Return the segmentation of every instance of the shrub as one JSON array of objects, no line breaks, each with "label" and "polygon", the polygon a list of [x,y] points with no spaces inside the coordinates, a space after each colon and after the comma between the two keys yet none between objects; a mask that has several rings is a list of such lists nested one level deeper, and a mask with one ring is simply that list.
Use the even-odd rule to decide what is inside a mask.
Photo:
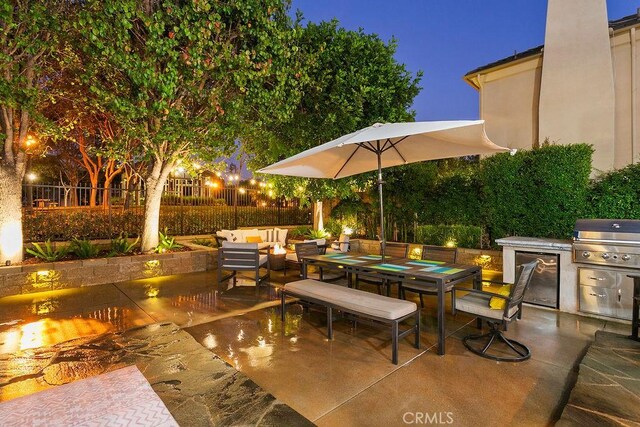
[{"label": "shrub", "polygon": [[82,259],[95,258],[99,256],[100,250],[99,246],[94,244],[91,241],[84,239],[85,240],[75,239],[71,242],[70,251],[74,253],[77,257]]},{"label": "shrub", "polygon": [[513,156],[507,153],[495,155],[482,160],[481,165],[481,177],[484,199],[485,221],[492,240],[510,235],[520,235],[536,237],[570,238],[576,218],[584,215],[589,189],[589,177],[591,166],[592,147],[584,144],[562,146],[546,145],[536,150],[520,151]]},{"label": "shrub", "polygon": [[26,252],[32,255],[37,258],[50,262],[58,261],[59,260],[67,255],[69,251],[69,247],[64,247],[56,248],[54,244],[52,244],[50,240],[46,240],[43,246],[37,243],[33,243],[31,248],[26,248]]},{"label": "shrub", "polygon": [[168,231],[165,227],[164,232],[159,232],[159,243],[155,252],[162,253],[173,250],[182,248],[182,246],[175,241],[175,237],[168,235]]},{"label": "shrub", "polygon": [[323,239],[328,237],[327,231],[323,230],[316,230],[310,229],[308,232],[306,237],[309,239]]},{"label": "shrub", "polygon": [[610,172],[593,181],[590,190],[588,198],[588,211],[587,216],[597,218],[608,218],[615,219],[619,218],[640,219],[640,165],[630,165],[622,169]]},{"label": "shrub", "polygon": [[194,244],[207,247],[213,247],[215,246],[215,242],[213,240],[209,239],[204,239],[198,238],[200,239],[193,239],[191,242]]},{"label": "shrub", "polygon": [[311,230],[312,228],[311,226],[303,225],[304,226],[299,226],[292,229],[288,232],[288,234],[289,238],[298,239],[302,239],[306,238],[306,237]]},{"label": "shrub", "polygon": [[111,240],[110,249],[108,256],[125,255],[131,253],[139,242],[139,236],[133,243],[129,243],[128,235],[125,233],[120,233],[119,236]]},{"label": "shrub", "polygon": [[421,225],[416,228],[416,234],[415,243],[443,246],[455,246],[467,248],[480,248],[482,240],[483,234],[482,228],[477,226],[457,225]]}]

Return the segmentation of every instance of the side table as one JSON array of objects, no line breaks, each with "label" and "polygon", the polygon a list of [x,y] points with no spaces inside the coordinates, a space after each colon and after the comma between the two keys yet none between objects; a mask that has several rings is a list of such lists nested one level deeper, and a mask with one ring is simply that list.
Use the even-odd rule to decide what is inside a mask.
[{"label": "side table", "polygon": [[268,255],[270,267],[271,270],[280,271],[278,270],[283,270],[285,267],[286,257],[286,253],[280,254],[275,254],[270,252]]}]

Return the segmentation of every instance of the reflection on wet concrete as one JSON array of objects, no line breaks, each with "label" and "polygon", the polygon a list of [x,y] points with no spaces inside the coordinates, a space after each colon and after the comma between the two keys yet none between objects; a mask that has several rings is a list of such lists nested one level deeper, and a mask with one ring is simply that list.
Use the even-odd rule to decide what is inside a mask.
[{"label": "reflection on wet concrete", "polygon": [[[91,377],[134,364],[140,370],[180,425],[311,425],[306,419],[257,385],[243,374],[230,367],[196,342],[191,336],[170,322],[131,329],[122,333],[81,338],[52,346],[24,350],[18,358],[12,355],[0,355],[0,401],[11,399],[55,386]],[[50,420],[42,420],[44,426]]]},{"label": "reflection on wet concrete", "polygon": [[[304,310],[300,303],[290,303],[284,324],[280,321],[278,285],[284,281],[282,273],[272,273],[272,286],[257,289],[253,286],[216,287],[214,271],[177,276],[153,277],[123,283],[0,298],[0,401],[16,397],[58,384],[94,375],[124,363],[142,363],[149,358],[154,358],[166,343],[162,363],[148,366],[143,372],[147,378],[163,378],[154,387],[175,416],[178,412],[186,420],[212,399],[229,413],[237,402],[236,395],[228,393],[229,387],[246,394],[252,392],[235,382],[223,389],[214,388],[208,359],[219,357],[249,377],[265,390],[307,417],[322,424],[350,424],[378,419],[379,401],[386,402],[384,422],[390,425],[402,418],[391,416],[394,408],[405,408],[409,401],[415,410],[439,409],[425,404],[421,397],[399,392],[403,383],[411,383],[442,404],[444,409],[482,410],[483,400],[466,401],[464,406],[448,400],[426,386],[435,380],[444,388],[450,378],[447,394],[472,396],[484,383],[483,372],[490,372],[506,383],[517,383],[523,377],[532,384],[552,387],[555,400],[547,399],[535,407],[539,420],[550,420],[566,377],[598,329],[609,327],[607,322],[526,307],[524,318],[509,328],[508,334],[530,346],[534,358],[512,369],[506,364],[492,365],[469,354],[461,344],[461,337],[475,330],[468,315],[450,315],[450,301],[447,297],[447,355],[439,358],[434,351],[436,323],[435,297],[427,297],[422,319],[422,349],[413,349],[409,338],[400,343],[400,366],[390,364],[390,331],[341,318],[334,323],[334,341],[326,340],[326,311]],[[145,328],[142,334],[131,327],[172,321],[201,344],[197,358],[185,362],[179,343],[189,340],[180,333],[180,338],[159,326]],[[514,405],[527,406],[528,388],[511,393]],[[125,348],[114,333],[129,330]],[[204,380],[211,387],[208,392],[194,392]],[[198,374],[181,376],[185,365]],[[465,366],[471,377],[464,379],[459,366]],[[296,280],[298,272],[290,272],[286,281]],[[501,420],[499,412],[494,419],[487,413],[487,421]],[[193,396],[184,397],[185,390],[192,390]],[[363,288],[376,293],[376,288]],[[417,303],[417,295],[409,295]]]}]

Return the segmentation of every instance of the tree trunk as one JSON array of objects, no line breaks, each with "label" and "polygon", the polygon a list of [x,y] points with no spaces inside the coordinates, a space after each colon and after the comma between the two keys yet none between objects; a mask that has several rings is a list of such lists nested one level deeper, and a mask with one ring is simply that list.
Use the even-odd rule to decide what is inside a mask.
[{"label": "tree trunk", "polygon": [[105,181],[103,188],[104,189],[103,193],[102,202],[103,206],[106,210],[110,205],[111,186],[113,178],[106,178]]},{"label": "tree trunk", "polygon": [[94,207],[96,206],[98,185],[96,176],[95,181],[93,177],[90,180],[91,185],[90,192],[89,205],[90,207]]},{"label": "tree trunk", "polygon": [[0,204],[0,263],[5,266],[8,260],[13,264],[21,263],[23,257],[22,215],[22,195],[21,176],[15,169],[5,166],[0,166]]},{"label": "tree trunk", "polygon": [[152,252],[158,245],[158,239],[161,199],[165,184],[170,172],[173,167],[173,162],[166,162],[155,160],[152,170],[145,180],[145,207],[143,231],[141,244],[143,252]]}]

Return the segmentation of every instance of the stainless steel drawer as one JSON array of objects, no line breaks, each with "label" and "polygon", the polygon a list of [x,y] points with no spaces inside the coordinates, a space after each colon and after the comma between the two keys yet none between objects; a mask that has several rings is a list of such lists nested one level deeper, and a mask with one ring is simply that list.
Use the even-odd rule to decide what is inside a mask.
[{"label": "stainless steel drawer", "polygon": [[579,287],[580,295],[580,311],[611,317],[618,317],[617,308],[616,309],[618,298],[618,289],[614,288],[593,286],[586,286],[582,285]]},{"label": "stainless steel drawer", "polygon": [[615,271],[595,269],[579,268],[579,285],[584,286],[592,286],[608,288],[615,288],[617,284],[616,283],[616,277],[617,275]]}]

